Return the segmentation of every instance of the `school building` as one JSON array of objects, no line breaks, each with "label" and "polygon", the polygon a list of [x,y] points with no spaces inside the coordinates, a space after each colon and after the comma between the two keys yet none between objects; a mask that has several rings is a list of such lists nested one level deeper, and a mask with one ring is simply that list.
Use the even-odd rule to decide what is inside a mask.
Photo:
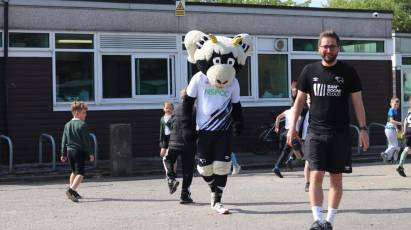
[{"label": "school building", "polygon": [[[305,64],[320,60],[317,50],[317,37],[320,32],[327,29],[334,29],[342,38],[342,50],[338,58],[354,66],[358,72],[363,85],[363,94],[368,122],[385,123],[389,99],[396,89],[391,57],[393,52],[392,31],[392,13],[383,11],[351,10],[342,10],[319,8],[283,7],[247,5],[234,5],[203,3],[185,3],[183,16],[176,16],[176,5],[174,0],[111,0],[82,1],[76,0],[2,0],[0,7],[0,53],[1,65],[0,132],[10,137],[14,144],[14,163],[29,163],[38,161],[39,136],[44,133],[54,136],[59,151],[63,126],[71,117],[69,110],[70,102],[76,99],[86,101],[89,105],[87,122],[99,141],[99,159],[109,159],[109,125],[116,123],[127,123],[132,125],[133,153],[134,157],[158,156],[159,122],[164,101],[169,100],[178,103],[180,90],[185,86],[197,69],[186,61],[187,54],[182,44],[185,33],[194,29],[209,33],[230,36],[240,33],[248,33],[253,37],[254,47],[246,66],[238,76],[241,88],[241,97],[246,128],[238,143],[238,152],[253,151],[256,138],[254,130],[259,125],[274,122],[274,116],[290,106],[290,82],[297,78]],[[382,136],[371,141],[377,143],[384,144],[386,139]],[[2,151],[1,159],[4,164],[7,159],[6,152]],[[410,57],[405,56],[402,63],[404,68]],[[50,147],[45,143],[46,151],[50,152]],[[402,72],[410,73],[409,67]],[[51,158],[48,152],[46,160]]]}]

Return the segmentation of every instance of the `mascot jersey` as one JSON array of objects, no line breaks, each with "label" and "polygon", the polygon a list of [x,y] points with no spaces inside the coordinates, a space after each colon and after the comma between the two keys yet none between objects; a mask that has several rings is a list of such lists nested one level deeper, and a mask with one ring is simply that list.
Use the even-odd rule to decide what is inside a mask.
[{"label": "mascot jersey", "polygon": [[196,118],[197,130],[217,131],[228,130],[231,124],[232,120],[230,115],[232,110],[232,103],[238,103],[240,98],[240,91],[239,84],[237,79],[233,79],[230,85],[224,88],[219,88],[209,84],[207,76],[201,72],[197,72],[192,78],[187,88],[187,95],[194,98],[197,98],[197,104],[196,108],[197,112]]}]

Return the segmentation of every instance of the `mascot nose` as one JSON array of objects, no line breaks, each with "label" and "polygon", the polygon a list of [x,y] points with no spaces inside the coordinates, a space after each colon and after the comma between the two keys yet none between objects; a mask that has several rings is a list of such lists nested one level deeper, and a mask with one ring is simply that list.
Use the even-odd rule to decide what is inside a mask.
[{"label": "mascot nose", "polygon": [[226,84],[228,81],[227,80],[223,82],[221,82],[221,81],[217,79],[218,80],[216,80],[218,84]]}]

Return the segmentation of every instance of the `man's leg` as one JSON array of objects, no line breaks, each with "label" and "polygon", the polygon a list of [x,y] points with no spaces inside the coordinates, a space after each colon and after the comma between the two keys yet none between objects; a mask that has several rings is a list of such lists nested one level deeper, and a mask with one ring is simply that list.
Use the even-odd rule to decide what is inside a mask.
[{"label": "man's leg", "polygon": [[321,224],[323,221],[322,213],[323,195],[323,190],[322,185],[325,172],[323,171],[311,171],[310,174],[310,180],[309,195],[311,207],[313,215],[315,221],[319,221]]},{"label": "man's leg", "polygon": [[328,210],[327,214],[326,221],[330,223],[333,223],[334,217],[336,213],[340,203],[342,197],[343,191],[342,178],[342,174],[340,173],[336,174],[332,173],[330,173],[330,185],[328,197]]}]

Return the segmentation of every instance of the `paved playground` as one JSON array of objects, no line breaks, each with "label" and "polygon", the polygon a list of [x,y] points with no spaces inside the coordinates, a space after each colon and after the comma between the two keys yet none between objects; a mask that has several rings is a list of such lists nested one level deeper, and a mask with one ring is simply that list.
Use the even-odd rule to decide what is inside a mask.
[{"label": "paved playground", "polygon": [[[50,229],[85,229],[89,230],[118,229],[248,229],[256,230],[261,229],[296,229],[308,229],[312,222],[312,218],[307,195],[303,190],[304,181],[301,169],[291,172],[284,172],[285,179],[276,178],[269,170],[244,172],[237,176],[230,176],[223,200],[226,206],[231,209],[232,215],[218,215],[209,208],[209,189],[199,176],[193,179],[192,196],[197,203],[183,206],[178,203],[179,191],[169,196],[165,180],[157,178],[145,178],[91,179],[82,184],[79,191],[85,198],[78,203],[74,203],[67,199],[64,193],[66,186],[65,181],[34,183],[36,182],[18,182],[18,184],[0,184],[0,229],[5,230],[37,229],[41,230]],[[334,225],[334,229],[374,229],[411,229],[411,177],[403,178],[396,174],[394,165],[368,164],[370,165],[356,165],[354,173],[345,177],[345,191],[341,207]],[[411,174],[411,164],[405,164],[405,170]]]}]

